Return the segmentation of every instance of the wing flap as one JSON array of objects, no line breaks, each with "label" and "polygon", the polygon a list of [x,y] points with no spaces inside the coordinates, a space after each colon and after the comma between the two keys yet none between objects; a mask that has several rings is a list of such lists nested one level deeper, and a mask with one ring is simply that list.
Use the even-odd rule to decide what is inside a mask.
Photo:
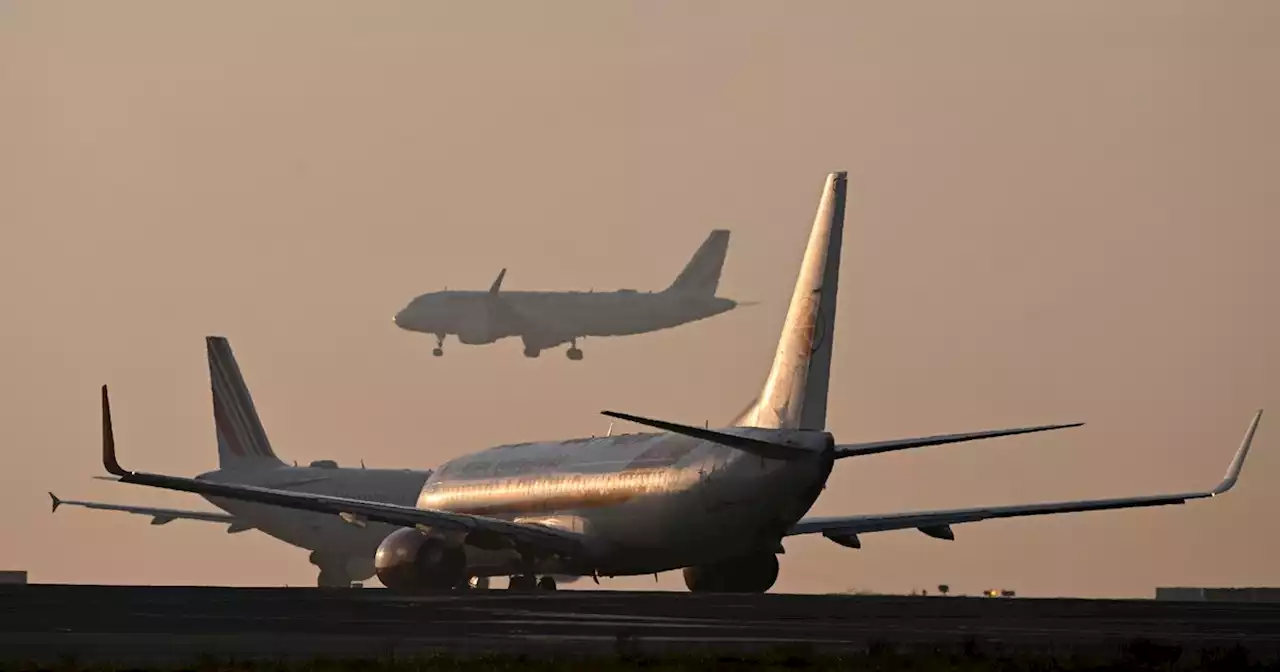
[{"label": "wing flap", "polygon": [[1214,489],[1200,492],[1119,498],[1054,502],[1020,505],[836,517],[815,517],[801,520],[788,531],[786,536],[815,533],[844,538],[863,533],[919,528],[927,534],[947,526],[991,519],[1183,504],[1187,501],[1218,496],[1230,490],[1237,483],[1262,414],[1260,409],[1254,416],[1224,478]]}]

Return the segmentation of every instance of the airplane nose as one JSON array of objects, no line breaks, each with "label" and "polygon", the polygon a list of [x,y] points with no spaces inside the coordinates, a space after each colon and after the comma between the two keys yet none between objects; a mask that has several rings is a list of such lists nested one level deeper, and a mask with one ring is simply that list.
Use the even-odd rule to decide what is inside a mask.
[{"label": "airplane nose", "polygon": [[393,322],[397,327],[402,328],[406,328],[407,318],[407,308],[398,312],[393,318]]}]

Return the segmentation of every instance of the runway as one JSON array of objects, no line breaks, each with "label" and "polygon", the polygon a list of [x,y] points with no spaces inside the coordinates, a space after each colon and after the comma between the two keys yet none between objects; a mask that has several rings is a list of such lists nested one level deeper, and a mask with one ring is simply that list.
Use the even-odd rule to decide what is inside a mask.
[{"label": "runway", "polygon": [[787,646],[823,652],[862,651],[876,642],[910,646],[959,643],[971,638],[983,646],[1007,649],[1113,650],[1121,643],[1143,638],[1193,649],[1242,645],[1263,659],[1280,654],[1280,604],[1189,602],[1142,600],[1065,600],[938,597],[773,595],[707,595],[567,590],[550,594],[512,594],[498,590],[437,597],[403,597],[382,589],[239,588],[31,585],[0,587],[0,654],[5,661],[56,662],[70,656],[81,662],[132,664],[187,662],[201,655],[281,658],[406,656],[438,651],[466,653],[567,651],[612,653],[623,647],[646,652],[705,650],[742,652]]}]

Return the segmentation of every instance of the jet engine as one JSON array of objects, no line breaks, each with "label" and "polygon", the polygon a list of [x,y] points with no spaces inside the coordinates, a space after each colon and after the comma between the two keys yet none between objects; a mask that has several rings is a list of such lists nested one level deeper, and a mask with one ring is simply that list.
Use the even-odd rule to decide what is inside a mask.
[{"label": "jet engine", "polygon": [[465,552],[461,545],[451,544],[447,540],[415,528],[402,528],[388,535],[378,546],[374,559],[375,573],[381,583],[389,589],[408,592],[439,592],[466,585],[468,578]]},{"label": "jet engine", "polygon": [[779,570],[779,564],[776,556],[772,553],[760,553],[712,565],[689,567],[684,568],[683,574],[686,585],[691,592],[763,593],[769,590],[776,580]]},{"label": "jet engine", "polygon": [[477,310],[466,314],[457,325],[457,336],[460,342],[467,345],[481,345],[493,343],[502,335],[497,329],[499,325],[494,322],[489,306],[482,306]]},{"label": "jet engine", "polygon": [[469,329],[464,331],[460,331],[457,335],[459,342],[465,345],[485,345],[493,343],[497,340],[497,336],[486,329]]}]

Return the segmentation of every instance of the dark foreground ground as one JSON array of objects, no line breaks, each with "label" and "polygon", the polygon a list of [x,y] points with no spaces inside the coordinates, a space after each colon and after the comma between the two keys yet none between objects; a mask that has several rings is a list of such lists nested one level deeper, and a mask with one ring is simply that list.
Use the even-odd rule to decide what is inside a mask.
[{"label": "dark foreground ground", "polygon": [[[761,595],[741,596],[576,591],[524,596],[498,591],[429,598],[401,598],[379,589],[278,589],[33,585],[0,587],[0,666],[178,665],[213,660],[307,661],[313,659],[374,659],[402,669],[528,669],[536,664],[491,656],[557,657],[542,669],[766,669],[811,663],[810,669],[848,669],[870,663],[876,669],[1097,669],[1103,662],[1119,666],[1107,669],[1170,669],[1146,664],[1178,662],[1178,669],[1244,669],[1247,660],[1280,670],[1280,604],[1160,602],[1147,600],[1063,600],[926,597]],[[374,669],[352,662],[305,669]],[[641,665],[634,657],[677,657]],[[600,656],[613,660],[575,661],[567,657]],[[410,659],[441,654],[427,663]]]}]

